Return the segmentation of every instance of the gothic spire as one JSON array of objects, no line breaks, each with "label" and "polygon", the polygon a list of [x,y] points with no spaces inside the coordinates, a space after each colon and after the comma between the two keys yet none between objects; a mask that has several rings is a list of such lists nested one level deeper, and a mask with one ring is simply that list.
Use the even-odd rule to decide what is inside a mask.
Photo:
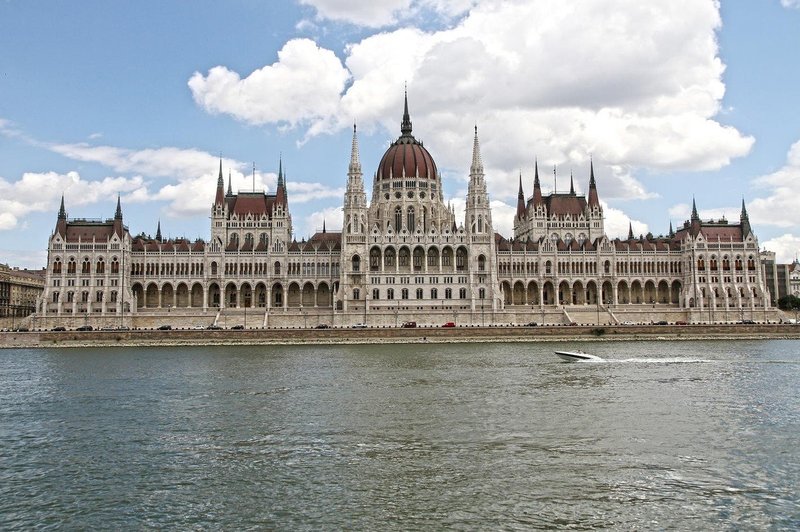
[{"label": "gothic spire", "polygon": [[232,189],[232,182],[231,173],[229,169],[229,176],[228,183],[227,196],[233,196]]},{"label": "gothic spire", "polygon": [[635,238],[634,235],[632,228],[632,224],[629,220],[629,227],[628,240],[632,240]]},{"label": "gothic spire", "polygon": [[539,179],[538,164],[538,159],[535,159],[535,169],[534,184],[533,205],[539,205],[543,204],[543,200],[541,191],[541,187]]},{"label": "gothic spire", "polygon": [[669,226],[669,231],[668,236],[670,237],[674,237],[675,235],[675,234],[671,220]]},{"label": "gothic spire", "polygon": [[593,162],[590,157],[590,178],[589,185],[588,206],[599,206],[599,199],[597,191],[593,168]]},{"label": "gothic spire", "polygon": [[743,198],[742,200],[742,208],[740,216],[740,221],[742,229],[742,236],[745,237],[752,232],[751,225],[750,227],[749,217],[746,208],[745,203]]},{"label": "gothic spire", "polygon": [[477,125],[475,125],[474,132],[473,152],[471,168],[470,170],[471,174],[483,174],[484,170],[481,155],[477,129]]},{"label": "gothic spire", "polygon": [[58,219],[61,220],[66,220],[67,215],[66,214],[64,200],[64,195],[62,192],[62,195],[60,207],[58,214]]},{"label": "gothic spire", "polygon": [[401,132],[403,136],[410,136],[412,132],[412,124],[410,118],[408,107],[407,90],[408,89],[404,89],[404,112],[401,124]]},{"label": "gothic spire", "polygon": [[691,221],[699,221],[699,217],[694,197],[693,196],[692,210],[691,217]]},{"label": "gothic spire", "polygon": [[284,184],[284,179],[282,165],[282,155],[280,155],[279,158],[279,168],[277,186],[278,189],[282,188]]},{"label": "gothic spire", "polygon": [[323,225],[322,232],[324,235],[326,232],[326,221],[324,217],[323,221]]},{"label": "gothic spire", "polygon": [[353,128],[353,134],[351,150],[351,156],[348,173],[352,175],[361,174],[361,167],[357,134],[356,124],[354,121]]},{"label": "gothic spire", "polygon": [[517,218],[520,219],[524,218],[525,214],[525,198],[522,183],[522,176],[520,171],[519,180],[518,198],[517,207]]},{"label": "gothic spire", "polygon": [[570,173],[570,195],[575,195],[574,184],[572,170]]},{"label": "gothic spire", "polygon": [[220,164],[218,177],[216,189],[215,201],[215,205],[221,205],[224,200],[224,180],[222,170],[222,160],[220,157]]},{"label": "gothic spire", "polygon": [[156,240],[160,242],[162,241],[162,236],[160,222],[160,218],[158,221],[156,236]]},{"label": "gothic spire", "polygon": [[121,207],[120,195],[118,193],[118,199],[114,218],[116,219],[114,220],[121,220],[123,217]]}]

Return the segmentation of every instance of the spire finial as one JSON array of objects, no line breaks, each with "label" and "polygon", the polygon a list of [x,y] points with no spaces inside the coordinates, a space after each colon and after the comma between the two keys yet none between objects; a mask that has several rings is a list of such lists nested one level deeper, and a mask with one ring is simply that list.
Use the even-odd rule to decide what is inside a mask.
[{"label": "spire finial", "polygon": [[694,221],[699,221],[699,217],[696,205],[695,198],[693,197],[692,207],[691,220]]},{"label": "spire finial", "polygon": [[323,220],[323,224],[322,233],[325,234],[326,232],[326,221],[324,217]]},{"label": "spire finial", "polygon": [[402,135],[411,135],[412,131],[412,124],[410,118],[408,107],[407,86],[404,89],[404,112],[401,124],[401,131]]},{"label": "spire finial", "polygon": [[349,167],[349,174],[361,174],[361,169],[359,149],[357,135],[357,126],[354,120],[353,129],[353,135],[351,149],[351,157]]},{"label": "spire finial", "polygon": [[279,167],[278,178],[277,187],[280,188],[283,186],[284,182],[284,178],[282,164],[282,153],[279,153]]},{"label": "spire finial", "polygon": [[160,222],[160,218],[158,221],[156,236],[156,240],[160,242],[162,241],[162,236]]},{"label": "spire finial", "polygon": [[570,173],[570,195],[575,195],[573,176],[573,174],[571,170]]},{"label": "spire finial", "polygon": [[745,202],[744,198],[742,198],[742,205],[740,217],[742,221],[748,219],[748,214],[746,209]]},{"label": "spire finial", "polygon": [[629,221],[629,227],[628,240],[632,240],[635,238],[634,235],[632,228],[632,223],[633,222]]},{"label": "spire finial", "polygon": [[232,178],[230,168],[229,171],[229,176],[228,183],[227,196],[231,196],[233,195],[232,190]]},{"label": "spire finial", "polygon": [[65,220],[67,216],[66,215],[64,200],[64,194],[62,193],[60,208],[58,214],[58,219],[63,219]]},{"label": "spire finial", "polygon": [[479,141],[477,129],[477,123],[474,128],[474,133],[473,152],[471,168],[471,174],[483,174],[483,169],[482,158],[481,158]]},{"label": "spire finial", "polygon": [[122,217],[121,203],[120,196],[118,193],[118,198],[115,215],[115,219],[117,219],[121,220],[123,216]]}]

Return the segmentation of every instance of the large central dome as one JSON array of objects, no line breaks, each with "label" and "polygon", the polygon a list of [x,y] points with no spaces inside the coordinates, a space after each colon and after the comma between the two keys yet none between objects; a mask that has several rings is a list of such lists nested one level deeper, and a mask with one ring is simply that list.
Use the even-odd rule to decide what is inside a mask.
[{"label": "large central dome", "polygon": [[424,147],[412,134],[412,126],[408,110],[408,103],[406,94],[403,119],[401,125],[401,136],[387,149],[380,162],[376,175],[376,181],[407,177],[417,177],[435,180],[438,175],[437,169],[434,161],[430,154]]}]

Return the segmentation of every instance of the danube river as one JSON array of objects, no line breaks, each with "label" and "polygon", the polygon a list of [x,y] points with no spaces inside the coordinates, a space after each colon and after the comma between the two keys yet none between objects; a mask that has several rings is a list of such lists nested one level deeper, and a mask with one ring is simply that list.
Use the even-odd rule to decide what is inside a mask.
[{"label": "danube river", "polygon": [[[62,528],[73,529],[169,528],[174,529],[524,529],[540,527],[642,529],[797,529],[800,525],[800,341],[734,341],[381,345],[0,350],[0,529]],[[552,350],[567,347],[603,356],[606,362],[569,364],[556,359]]]}]

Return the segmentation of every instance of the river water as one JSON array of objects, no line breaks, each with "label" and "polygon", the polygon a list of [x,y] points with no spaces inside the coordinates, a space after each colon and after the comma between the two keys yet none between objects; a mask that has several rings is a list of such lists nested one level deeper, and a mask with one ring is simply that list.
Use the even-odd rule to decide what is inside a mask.
[{"label": "river water", "polygon": [[[800,341],[647,342],[381,345],[0,350],[0,529],[60,528],[77,529],[163,528],[180,529],[369,529],[373,530],[574,528],[657,529],[797,529],[800,525]],[[552,351],[564,347],[592,352],[607,359],[597,363],[564,363]]]}]

